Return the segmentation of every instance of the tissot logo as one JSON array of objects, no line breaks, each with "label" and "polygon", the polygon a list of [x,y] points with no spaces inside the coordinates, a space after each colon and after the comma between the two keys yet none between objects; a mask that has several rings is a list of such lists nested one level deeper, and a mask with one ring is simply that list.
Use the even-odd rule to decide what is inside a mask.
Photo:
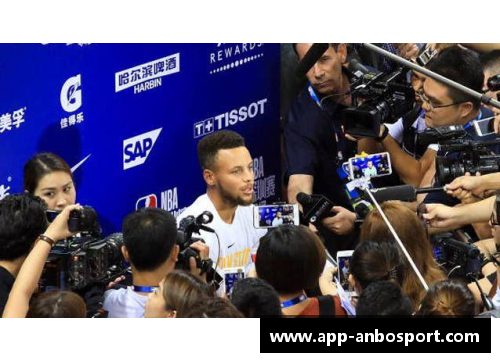
[{"label": "tissot logo", "polygon": [[61,90],[60,97],[61,106],[65,111],[69,113],[74,112],[80,108],[82,104],[82,92],[80,88],[81,86],[81,74],[75,76],[68,79],[64,84]]},{"label": "tissot logo", "polygon": [[123,141],[123,169],[125,170],[141,165],[145,163],[161,132],[163,128],[160,128],[134,137],[133,137]]},{"label": "tissot logo", "polygon": [[217,131],[227,128],[236,124],[239,122],[243,122],[254,118],[265,113],[265,106],[267,102],[267,98],[251,103],[250,105],[241,107],[201,121],[194,124],[194,138],[198,138],[211,133]]}]

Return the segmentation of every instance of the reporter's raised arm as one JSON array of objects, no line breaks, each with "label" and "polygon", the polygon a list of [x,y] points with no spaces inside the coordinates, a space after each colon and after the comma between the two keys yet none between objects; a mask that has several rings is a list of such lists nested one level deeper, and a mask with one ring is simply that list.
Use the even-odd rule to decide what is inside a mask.
[{"label": "reporter's raised arm", "polygon": [[65,208],[57,217],[37,241],[22,266],[11,291],[3,314],[3,318],[25,318],[28,311],[30,299],[37,287],[47,258],[53,245],[53,243],[73,235],[68,229],[68,221],[70,212],[79,208],[81,205],[72,205]]}]

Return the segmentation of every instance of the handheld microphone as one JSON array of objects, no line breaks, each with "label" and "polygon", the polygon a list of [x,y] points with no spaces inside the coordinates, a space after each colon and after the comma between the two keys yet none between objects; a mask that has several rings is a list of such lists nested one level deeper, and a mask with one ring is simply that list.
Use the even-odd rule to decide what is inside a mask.
[{"label": "handheld microphone", "polygon": [[359,72],[361,76],[365,74],[371,73],[367,68],[356,59],[354,58],[353,58],[349,60],[348,69],[354,74],[358,75],[358,71]]},{"label": "handheld microphone", "polygon": [[303,58],[298,65],[296,72],[296,77],[304,77],[307,73],[321,57],[328,49],[329,45],[328,43],[314,43]]},{"label": "handheld microphone", "polygon": [[297,200],[303,207],[303,219],[307,224],[316,222],[328,217],[334,216],[336,214],[331,210],[335,205],[334,203],[324,196],[320,195],[309,195],[301,192],[297,194]]},{"label": "handheld microphone", "polygon": [[423,194],[435,192],[439,192],[444,191],[444,187],[426,188],[416,188],[411,185],[403,185],[399,186],[389,187],[374,189],[370,190],[374,197],[379,203],[392,200],[405,201],[415,201],[418,194]]}]

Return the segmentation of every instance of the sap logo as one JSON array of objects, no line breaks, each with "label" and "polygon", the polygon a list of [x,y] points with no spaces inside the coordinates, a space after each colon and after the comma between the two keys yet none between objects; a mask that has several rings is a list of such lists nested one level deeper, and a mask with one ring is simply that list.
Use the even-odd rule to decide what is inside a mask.
[{"label": "sap logo", "polygon": [[158,204],[157,203],[157,198],[155,194],[151,194],[151,195],[146,196],[139,199],[136,204],[136,210],[138,210],[144,208],[156,208]]},{"label": "sap logo", "polygon": [[123,169],[125,170],[144,164],[148,157],[158,138],[162,128],[160,128],[155,130],[139,135],[123,141]]},{"label": "sap logo", "polygon": [[80,108],[82,104],[82,92],[80,88],[81,86],[81,74],[75,76],[68,79],[64,84],[61,90],[60,97],[61,106],[65,111],[69,113],[74,112]]}]

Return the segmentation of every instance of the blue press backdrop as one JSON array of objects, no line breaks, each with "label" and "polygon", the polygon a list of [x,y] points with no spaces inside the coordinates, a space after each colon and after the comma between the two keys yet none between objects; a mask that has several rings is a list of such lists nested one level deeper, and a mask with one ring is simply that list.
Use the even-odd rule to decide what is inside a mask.
[{"label": "blue press backdrop", "polygon": [[0,44],[0,199],[11,193],[22,192],[22,171],[24,163],[36,153],[49,151],[61,155],[72,167],[81,163],[74,173],[77,190],[77,202],[95,207],[106,233],[120,230],[123,217],[139,207],[158,206],[177,215],[206,190],[196,158],[196,143],[205,135],[219,129],[230,129],[242,134],[255,161],[256,179],[256,203],[274,200],[280,193],[279,104],[279,44]]}]

